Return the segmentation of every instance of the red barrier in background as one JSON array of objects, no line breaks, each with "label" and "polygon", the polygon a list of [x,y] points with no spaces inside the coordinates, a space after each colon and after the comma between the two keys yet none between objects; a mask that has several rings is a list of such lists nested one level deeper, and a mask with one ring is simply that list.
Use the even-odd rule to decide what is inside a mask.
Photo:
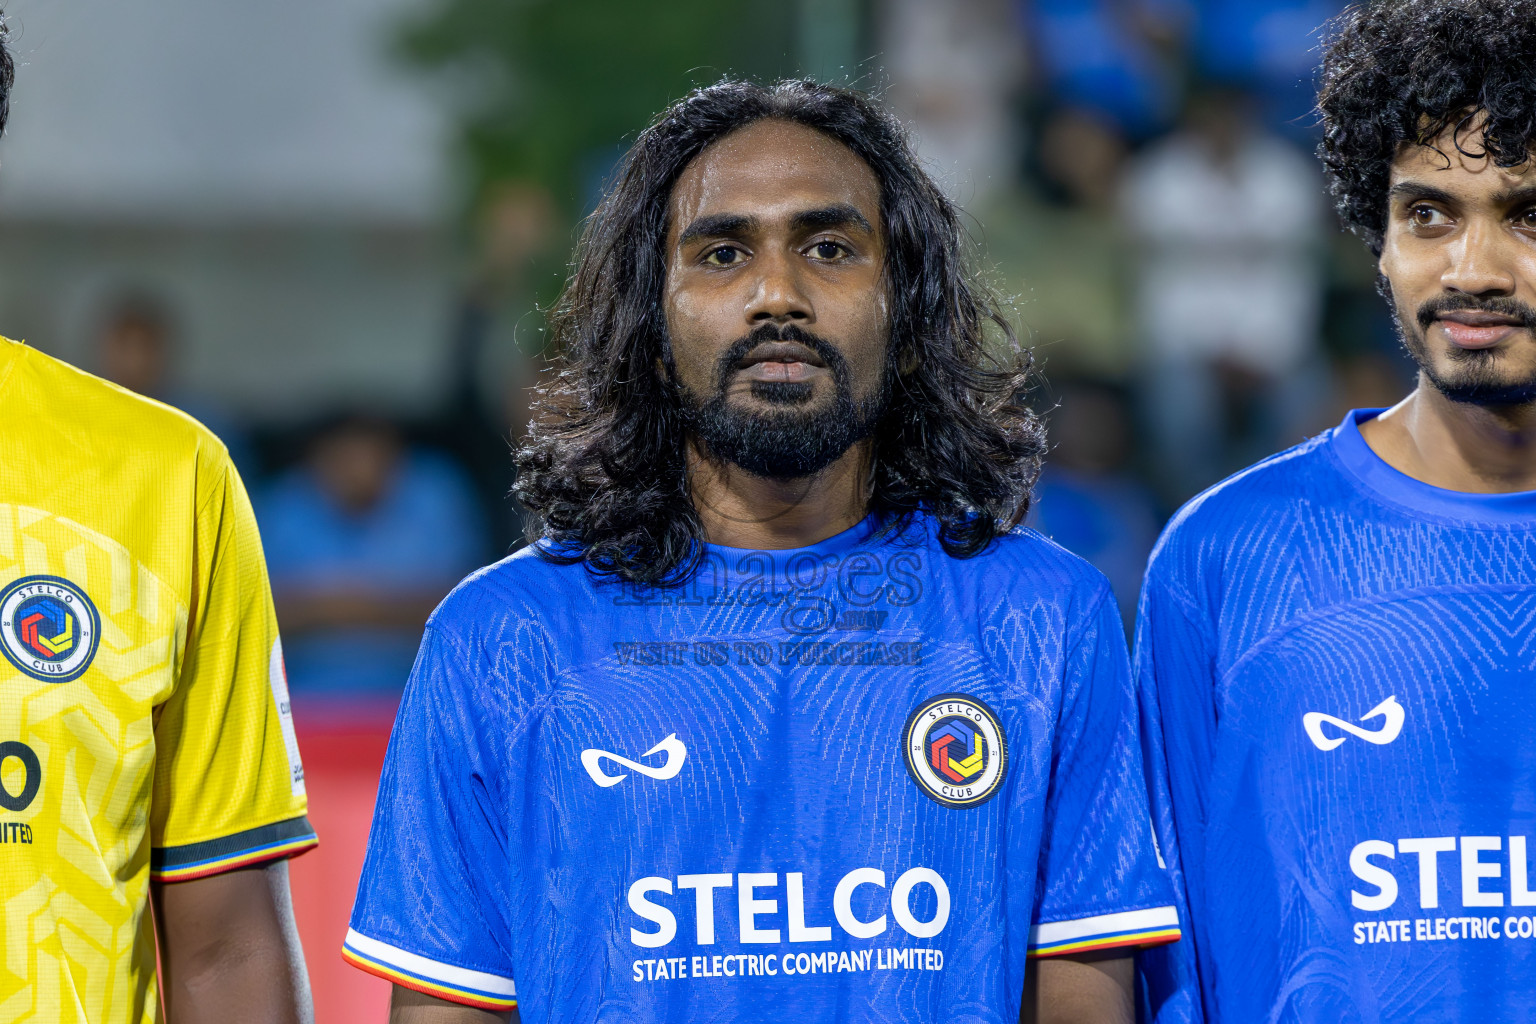
[{"label": "red barrier in background", "polygon": [[317,1024],[382,1024],[387,1018],[391,985],[344,963],[340,954],[364,857],[380,772],[396,707],[395,700],[303,701],[295,701],[295,720],[305,771],[310,820],[321,840],[317,848],[291,862],[290,878],[296,917],[308,967]]}]

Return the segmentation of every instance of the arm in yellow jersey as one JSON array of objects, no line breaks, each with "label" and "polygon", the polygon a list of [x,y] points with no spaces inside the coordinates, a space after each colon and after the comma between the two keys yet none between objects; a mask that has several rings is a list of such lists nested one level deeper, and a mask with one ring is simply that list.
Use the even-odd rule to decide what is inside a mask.
[{"label": "arm in yellow jersey", "polygon": [[208,469],[209,483],[196,515],[192,591],[185,640],[173,695],[160,708],[155,730],[157,746],[155,789],[151,804],[152,878],[162,882],[182,882],[302,852],[317,842],[307,820],[303,772],[293,726],[275,614],[259,536],[246,492],[223,452]]},{"label": "arm in yellow jersey", "polygon": [[186,882],[153,885],[152,896],[161,956],[162,994],[169,1024],[312,1024],[313,1016],[308,980],[291,907],[286,861],[279,860],[260,866],[234,870]]},{"label": "arm in yellow jersey", "polygon": [[313,1016],[307,979],[290,900],[286,858],[311,848],[317,840],[306,818],[307,802],[268,580],[254,516],[237,474],[221,451],[209,468],[209,485],[199,506],[195,528],[192,589],[186,632],[172,696],[160,706],[155,732],[157,747],[154,797],[151,803],[151,882],[168,1024],[311,1024]]}]

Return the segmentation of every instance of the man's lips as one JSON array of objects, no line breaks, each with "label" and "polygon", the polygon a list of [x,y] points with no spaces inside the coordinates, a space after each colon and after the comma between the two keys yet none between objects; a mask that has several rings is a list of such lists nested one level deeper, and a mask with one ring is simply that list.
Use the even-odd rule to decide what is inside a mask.
[{"label": "man's lips", "polygon": [[824,361],[811,347],[792,341],[765,342],[755,347],[737,364],[738,370],[750,381],[777,382],[801,382],[828,370]]},{"label": "man's lips", "polygon": [[1454,345],[1462,349],[1473,350],[1490,348],[1502,342],[1518,330],[1524,329],[1524,324],[1519,318],[1503,314],[1472,310],[1457,310],[1441,313],[1435,321]]}]

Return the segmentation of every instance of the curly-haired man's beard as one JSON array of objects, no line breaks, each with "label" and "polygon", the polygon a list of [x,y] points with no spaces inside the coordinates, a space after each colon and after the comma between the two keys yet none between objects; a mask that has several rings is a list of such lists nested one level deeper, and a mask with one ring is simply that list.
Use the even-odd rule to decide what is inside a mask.
[{"label": "curly-haired man's beard", "polygon": [[[679,385],[686,425],[710,456],[735,465],[751,474],[770,479],[794,479],[810,476],[826,468],[857,443],[871,436],[889,403],[892,386],[888,365],[873,393],[860,399],[854,397],[850,368],[842,354],[825,340],[792,325],[781,329],[769,323],[733,343],[718,359],[713,393],[704,398]],[[819,409],[806,408],[814,393],[811,383],[753,381],[751,395],[776,409],[767,413],[732,406],[727,389],[741,359],[765,341],[796,341],[812,349],[826,363],[835,387],[835,400]]]},{"label": "curly-haired man's beard", "polygon": [[1505,353],[1498,350],[1467,350],[1454,347],[1438,362],[1430,351],[1424,335],[1442,313],[1458,310],[1477,310],[1515,317],[1536,337],[1536,309],[1515,299],[1500,297],[1483,299],[1467,294],[1437,296],[1423,303],[1411,318],[1394,301],[1393,312],[1399,338],[1430,385],[1452,401],[1483,406],[1521,405],[1536,402],[1536,373],[1518,373],[1508,370]]}]

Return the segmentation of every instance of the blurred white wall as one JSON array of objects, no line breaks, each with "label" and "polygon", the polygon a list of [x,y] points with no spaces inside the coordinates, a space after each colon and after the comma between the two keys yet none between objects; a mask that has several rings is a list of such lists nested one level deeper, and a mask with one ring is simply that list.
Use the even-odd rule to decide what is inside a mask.
[{"label": "blurred white wall", "polygon": [[9,0],[8,6],[20,69],[0,180],[0,211],[32,217],[249,220],[320,218],[419,223],[438,216],[444,195],[445,124],[419,83],[409,81],[388,59],[389,30],[414,0],[265,0],[259,3],[176,0]]},{"label": "blurred white wall", "polygon": [[263,3],[175,0],[6,0],[19,65],[9,132],[0,143],[0,331],[90,367],[94,321],[106,296],[128,285],[161,292],[184,324],[182,384],[249,416],[274,420],[305,414],[333,400],[365,396],[383,406],[416,412],[435,397],[452,293],[451,247],[444,223],[452,183],[446,167],[449,124],[425,88],[388,57],[389,33],[414,0],[267,0]]}]

